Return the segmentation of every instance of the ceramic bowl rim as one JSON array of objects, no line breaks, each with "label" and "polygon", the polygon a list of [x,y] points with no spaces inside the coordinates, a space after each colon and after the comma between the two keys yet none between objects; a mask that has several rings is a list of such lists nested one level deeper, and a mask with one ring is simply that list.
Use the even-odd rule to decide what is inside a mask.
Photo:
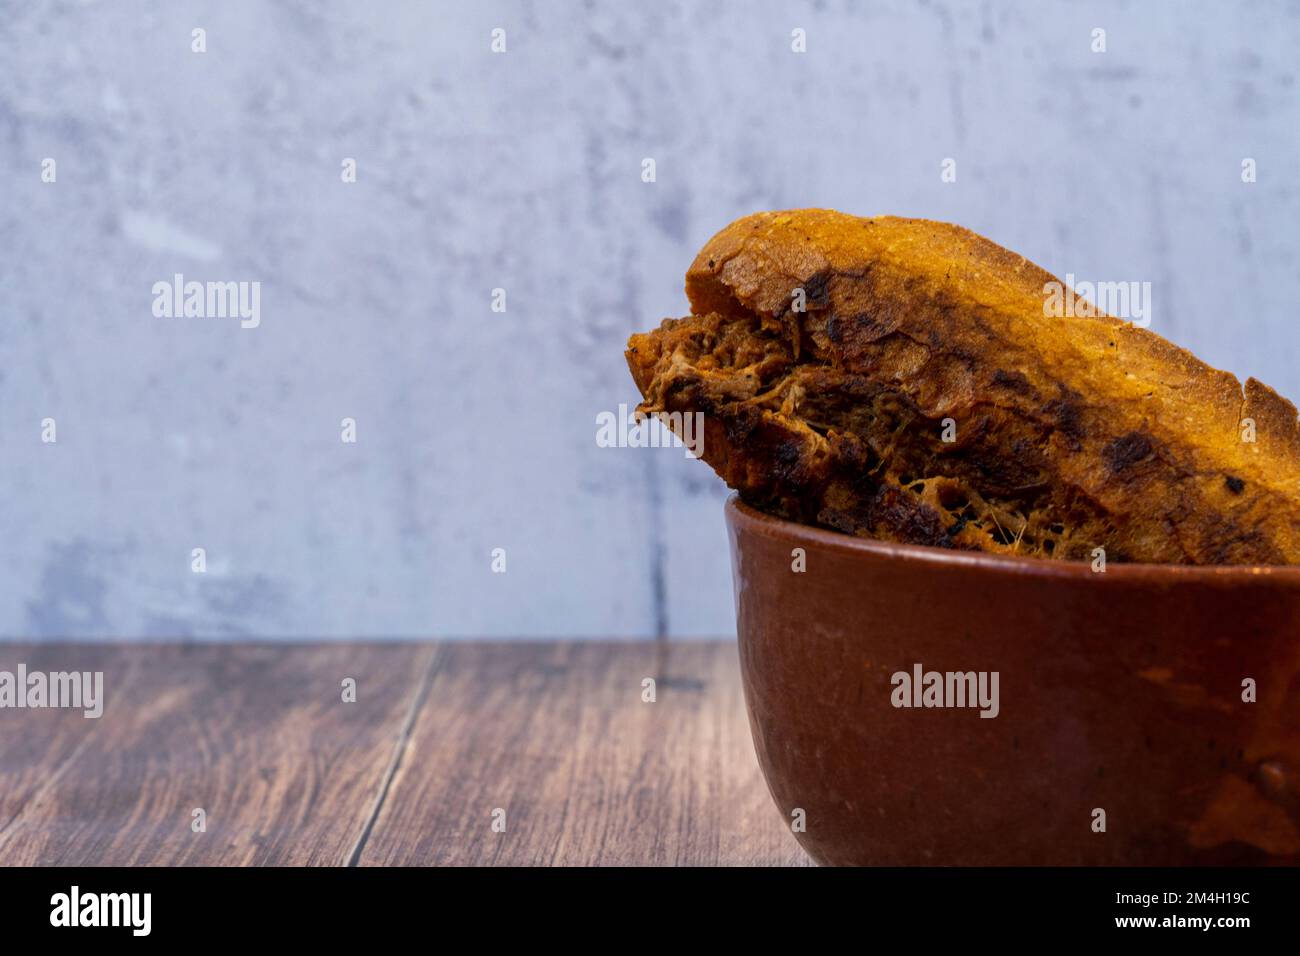
[{"label": "ceramic bowl rim", "polygon": [[1104,573],[1093,572],[1090,562],[1000,555],[862,538],[831,530],[798,523],[769,515],[743,502],[738,494],[732,492],[725,504],[726,521],[732,529],[851,556],[882,558],[936,568],[963,568],[995,574],[1012,575],[1060,581],[1090,580],[1100,584],[1107,582],[1148,583],[1154,585],[1191,584],[1213,585],[1270,584],[1300,589],[1300,565],[1255,566],[1239,565],[1205,566],[1139,563],[1109,563]]}]

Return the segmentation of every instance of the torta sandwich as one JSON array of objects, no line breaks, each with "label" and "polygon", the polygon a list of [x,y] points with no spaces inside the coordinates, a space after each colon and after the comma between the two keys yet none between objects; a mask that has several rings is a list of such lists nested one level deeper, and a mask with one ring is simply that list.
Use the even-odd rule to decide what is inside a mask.
[{"label": "torta sandwich", "polygon": [[1144,328],[1104,314],[1053,317],[1043,304],[1060,281],[1031,262],[963,228],[945,223],[890,217],[858,218],[825,209],[752,214],[726,227],[704,246],[686,275],[691,314],[630,338],[626,356],[647,413],[704,413],[702,456],[746,502],[779,516],[871,538],[942,547],[1058,559],[1126,561],[1191,564],[1300,564],[1300,427],[1295,406],[1255,379],[1242,383]]}]

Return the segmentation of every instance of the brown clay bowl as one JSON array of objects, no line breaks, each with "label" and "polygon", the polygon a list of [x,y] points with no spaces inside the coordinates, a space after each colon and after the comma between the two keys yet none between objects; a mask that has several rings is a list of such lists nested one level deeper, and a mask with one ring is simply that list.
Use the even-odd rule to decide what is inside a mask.
[{"label": "brown clay bowl", "polygon": [[[793,824],[804,849],[822,865],[1078,865],[1297,864],[1300,849],[1300,567],[1197,567],[1112,564],[1099,574],[1090,565],[1004,557],[866,540],[772,518],[732,498],[726,505],[736,595],[740,663],[757,758],[779,811]],[[892,676],[918,665],[935,673],[998,672],[998,714],[985,719],[975,707],[895,707],[906,688]],[[1256,683],[1256,702],[1242,700],[1247,677]],[[805,549],[806,570],[794,572],[795,548]]]}]

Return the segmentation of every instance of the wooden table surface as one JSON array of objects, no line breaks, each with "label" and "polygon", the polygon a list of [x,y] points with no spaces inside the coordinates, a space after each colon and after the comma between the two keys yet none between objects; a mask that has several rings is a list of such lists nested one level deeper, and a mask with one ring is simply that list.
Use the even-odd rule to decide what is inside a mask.
[{"label": "wooden table surface", "polygon": [[[804,865],[808,863],[766,790],[752,751],[734,643],[576,643],[0,645],[0,671],[103,671],[105,706],[98,720],[73,710],[0,708],[0,865]],[[642,702],[644,678],[656,679],[656,701]],[[356,702],[343,701],[343,681],[356,681]],[[206,829],[194,832],[194,810],[203,809]]]}]

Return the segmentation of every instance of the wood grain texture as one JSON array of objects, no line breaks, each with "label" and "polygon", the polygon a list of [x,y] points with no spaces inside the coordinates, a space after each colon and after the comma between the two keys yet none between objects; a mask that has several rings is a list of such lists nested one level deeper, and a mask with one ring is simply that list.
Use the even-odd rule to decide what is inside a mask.
[{"label": "wood grain texture", "polygon": [[[102,718],[86,720],[79,711],[0,709],[0,864],[11,865],[624,865],[807,864],[771,800],[753,756],[734,644],[578,643],[504,644],[135,645],[0,645],[0,670],[103,670],[106,702]],[[358,702],[342,703],[339,686],[345,676],[357,679]],[[191,812],[199,806],[207,813],[207,832],[191,832]],[[656,701],[642,702],[643,679],[656,679]],[[504,833],[492,830],[494,809],[506,810]]]},{"label": "wood grain texture", "polygon": [[[772,803],[755,761],[743,701],[735,644],[507,644],[445,645],[386,800],[359,861],[363,864],[546,865],[801,865],[808,862]],[[656,679],[656,701],[642,702],[642,680]],[[505,832],[493,832],[493,812],[505,810]]]},{"label": "wood grain texture", "polygon": [[[70,768],[88,748],[111,746],[105,742],[113,736],[110,723],[103,719],[87,720],[81,711],[64,709],[34,710],[0,709],[0,863],[10,864],[33,859],[22,852],[5,850],[10,835],[20,831],[19,817],[41,797],[63,786]],[[106,694],[126,700],[132,699],[139,677],[140,653],[122,654],[102,646],[74,648],[62,645],[23,646],[0,645],[0,669],[13,673],[21,662],[31,670],[49,671],[71,669],[103,671]]]},{"label": "wood grain texture", "polygon": [[[435,648],[425,645],[315,645],[243,646],[230,644],[114,647],[0,645],[0,669],[13,670],[20,660],[31,670],[104,670],[106,704],[101,719],[85,719],[79,711],[0,709],[0,862],[9,865],[248,865],[346,864],[365,831]],[[340,683],[349,676],[357,680],[357,702],[343,703]],[[193,809],[206,812],[206,832],[191,831]]]}]

